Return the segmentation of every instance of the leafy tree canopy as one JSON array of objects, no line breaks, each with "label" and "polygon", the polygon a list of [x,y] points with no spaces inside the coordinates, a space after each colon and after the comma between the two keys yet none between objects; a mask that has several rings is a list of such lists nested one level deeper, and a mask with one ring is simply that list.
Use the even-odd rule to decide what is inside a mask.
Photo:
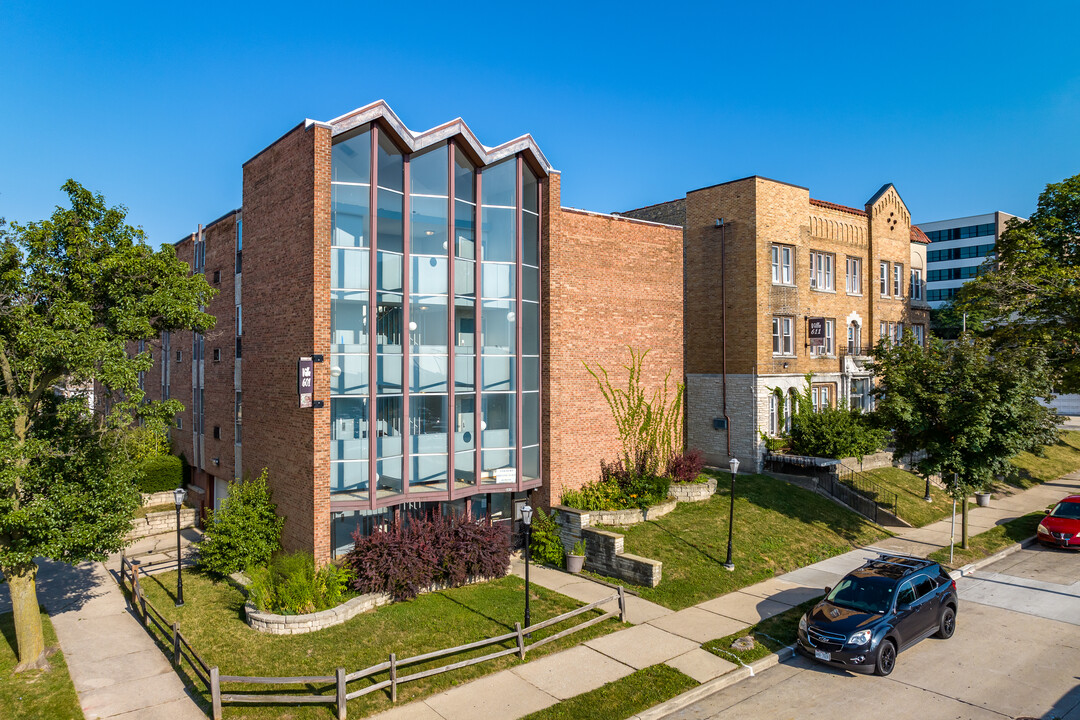
[{"label": "leafy tree canopy", "polygon": [[[183,406],[177,401],[145,402],[138,375],[152,366],[150,352],[128,353],[129,343],[156,338],[163,330],[207,330],[215,320],[201,310],[214,294],[201,275],[191,276],[170,247],[154,252],[146,243],[143,231],[125,223],[126,208],[106,206],[104,198],[70,180],[63,186],[71,207],[57,207],[50,219],[23,225],[0,222],[0,566],[11,588],[21,666],[44,663],[36,597],[34,557],[43,556],[67,562],[101,558],[120,548],[138,498],[132,479],[135,465],[155,441],[130,435],[132,421],[139,419],[148,433],[160,435]],[[84,398],[53,392],[59,385],[81,385],[97,381],[111,397],[96,416],[91,416]]]},{"label": "leafy tree canopy", "polygon": [[1057,386],[1064,391],[1080,392],[1080,232],[1080,174],[1049,185],[1039,197],[1037,209],[1027,221],[1013,220],[996,244],[996,261],[986,267],[988,271],[965,284],[956,298],[956,312],[969,312],[969,327],[984,330],[996,348],[1033,347],[1043,349],[1055,370]]},{"label": "leafy tree canopy", "polygon": [[945,344],[935,337],[925,349],[910,335],[899,344],[878,343],[872,369],[877,380],[875,417],[881,426],[892,430],[896,454],[925,453],[914,465],[921,476],[940,475],[958,501],[985,487],[995,475],[1009,471],[1008,460],[1021,451],[1035,451],[1056,439],[1056,414],[1037,401],[1050,395],[1051,385],[1048,361],[1038,348],[1018,348],[992,354],[989,342],[966,333],[956,342]]}]

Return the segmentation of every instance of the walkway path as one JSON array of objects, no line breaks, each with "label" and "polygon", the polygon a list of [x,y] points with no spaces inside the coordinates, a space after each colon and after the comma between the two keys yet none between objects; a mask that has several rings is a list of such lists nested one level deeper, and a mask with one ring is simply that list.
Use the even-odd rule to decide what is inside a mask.
[{"label": "walkway path", "polygon": [[[192,699],[166,657],[129,609],[123,592],[102,562],[86,562],[75,566],[39,559],[38,588],[39,601],[47,610],[53,624],[86,720],[205,720],[207,716]],[[10,598],[5,584],[0,586],[0,612],[10,612]]]},{"label": "walkway path", "polygon": [[[701,649],[700,644],[735,632],[811,599],[876,553],[864,547],[742,589],[677,612],[631,595],[627,599],[628,620],[634,627],[611,633],[558,653],[506,670],[376,716],[380,720],[471,720],[477,716],[514,720],[573,696],[587,692],[653,664],[666,663],[702,683],[715,683],[717,690],[737,666]],[[1027,513],[1042,509],[1068,494],[1080,492],[1080,471],[993,502],[991,507],[969,510],[969,531],[973,535]],[[530,581],[583,602],[593,602],[613,593],[611,588],[584,577],[534,565],[530,570]],[[919,529],[911,529],[874,546],[878,549],[923,556],[949,544],[951,522],[947,519]],[[648,713],[649,717],[663,717],[663,708],[659,707]],[[514,573],[523,576],[523,565],[516,561]],[[959,515],[955,532],[959,541]]]}]

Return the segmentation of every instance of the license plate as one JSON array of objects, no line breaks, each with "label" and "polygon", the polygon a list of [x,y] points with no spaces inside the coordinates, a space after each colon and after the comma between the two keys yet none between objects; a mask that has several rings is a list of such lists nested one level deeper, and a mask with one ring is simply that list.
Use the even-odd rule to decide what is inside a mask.
[{"label": "license plate", "polygon": [[815,650],[814,653],[816,659],[826,661],[831,661],[831,653],[819,650]]}]

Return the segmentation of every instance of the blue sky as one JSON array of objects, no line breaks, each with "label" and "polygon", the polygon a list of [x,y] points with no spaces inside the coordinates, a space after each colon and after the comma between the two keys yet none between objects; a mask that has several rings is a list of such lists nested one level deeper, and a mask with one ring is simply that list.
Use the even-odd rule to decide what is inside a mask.
[{"label": "blue sky", "polygon": [[809,187],[813,197],[860,207],[885,182],[895,182],[917,222],[1001,210],[1027,215],[1044,185],[1080,172],[1080,4],[1073,2],[739,3],[492,3],[462,4],[372,3],[79,3],[3,0],[0,17],[0,217],[22,221],[42,218],[64,199],[58,187],[70,176],[130,209],[130,221],[145,228],[154,244],[174,241],[241,204],[242,163],[306,117],[324,121],[383,97],[411,129],[423,130],[460,115],[488,146],[530,132],[562,176],[563,205],[609,213],[679,197],[689,190],[755,173]]}]

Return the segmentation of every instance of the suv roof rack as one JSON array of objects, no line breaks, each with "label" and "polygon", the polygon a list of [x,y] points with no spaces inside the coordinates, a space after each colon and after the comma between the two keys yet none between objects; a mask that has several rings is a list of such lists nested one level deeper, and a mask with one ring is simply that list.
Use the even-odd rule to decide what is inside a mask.
[{"label": "suv roof rack", "polygon": [[881,564],[892,565],[907,568],[911,570],[919,570],[935,564],[935,562],[927,559],[873,548],[868,548],[879,556],[875,559],[868,559],[866,564]]}]

